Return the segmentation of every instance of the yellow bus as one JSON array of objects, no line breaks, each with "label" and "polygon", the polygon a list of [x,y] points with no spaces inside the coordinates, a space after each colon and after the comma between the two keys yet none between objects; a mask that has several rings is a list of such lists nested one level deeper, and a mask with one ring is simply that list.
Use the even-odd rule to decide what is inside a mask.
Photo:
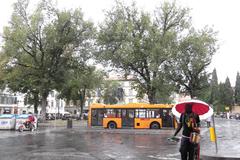
[{"label": "yellow bus", "polygon": [[88,126],[102,126],[105,128],[113,129],[114,128],[131,128],[144,129],[148,128],[153,129],[159,129],[165,127],[172,127],[176,128],[176,122],[175,117],[171,114],[171,110],[173,106],[174,105],[168,104],[155,104],[135,103],[132,103],[128,104],[109,105],[101,104],[92,104],[89,109],[88,118]]}]

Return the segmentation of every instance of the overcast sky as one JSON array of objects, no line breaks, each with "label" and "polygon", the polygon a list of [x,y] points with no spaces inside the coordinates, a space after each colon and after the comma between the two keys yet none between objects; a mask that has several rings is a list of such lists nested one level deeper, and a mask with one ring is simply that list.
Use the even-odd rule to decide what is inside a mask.
[{"label": "overcast sky", "polygon": [[[236,75],[239,70],[240,72],[240,54],[239,50],[240,24],[240,18],[239,20],[240,10],[239,8],[240,4],[240,0],[176,0],[177,4],[191,9],[191,14],[194,27],[199,29],[207,25],[214,28],[214,30],[219,32],[218,37],[220,48],[214,57],[211,65],[208,70],[212,72],[213,68],[216,68],[219,80],[220,81],[224,82],[227,76],[230,78],[232,86],[235,86]],[[104,14],[103,10],[109,10],[114,3],[114,0],[58,0],[58,8],[73,8],[80,7],[83,11],[86,18],[91,20],[97,23],[101,22],[104,18]],[[2,29],[8,22],[12,13],[12,4],[17,0],[2,0],[0,7],[0,33],[2,33]],[[147,11],[151,12],[164,1],[162,0],[136,0],[138,7]]]}]

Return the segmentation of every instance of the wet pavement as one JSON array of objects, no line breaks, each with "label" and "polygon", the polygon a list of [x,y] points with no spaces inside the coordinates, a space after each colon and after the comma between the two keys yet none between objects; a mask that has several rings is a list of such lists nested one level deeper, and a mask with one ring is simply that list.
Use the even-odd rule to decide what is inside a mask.
[{"label": "wet pavement", "polygon": [[[64,127],[44,127],[35,132],[28,132],[28,131],[21,133],[13,131],[0,131],[0,138],[1,143],[0,150],[0,159],[3,160],[69,160],[124,160],[128,159],[137,160],[157,159],[164,160],[180,160],[180,155],[178,151],[179,143],[170,142],[166,139],[173,134],[174,130],[169,129],[167,130],[154,130],[124,129],[110,130],[98,128],[89,129],[83,126],[79,127],[76,127],[72,129],[67,129]],[[217,124],[218,144],[219,152],[216,156],[231,155],[235,155],[240,157],[239,148],[240,150],[240,137],[239,133],[240,127],[240,121],[226,120],[217,120]],[[202,135],[201,150],[202,155],[215,155],[215,145],[209,139],[209,132],[207,128],[202,128]]]},{"label": "wet pavement", "polygon": [[233,120],[221,119],[216,119],[216,127],[217,141],[217,145],[218,151],[216,154],[216,150],[215,143],[211,142],[210,141],[210,137],[208,129],[204,134],[205,138],[203,138],[201,144],[202,150],[202,154],[215,157],[226,157],[230,158],[231,157],[240,159],[240,120],[236,120],[232,119]]}]

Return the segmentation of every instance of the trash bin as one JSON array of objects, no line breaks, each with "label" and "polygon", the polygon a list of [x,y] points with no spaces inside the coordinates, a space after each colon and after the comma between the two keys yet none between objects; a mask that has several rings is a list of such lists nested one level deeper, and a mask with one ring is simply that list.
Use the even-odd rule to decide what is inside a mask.
[{"label": "trash bin", "polygon": [[67,122],[67,128],[72,128],[72,119],[68,119]]}]

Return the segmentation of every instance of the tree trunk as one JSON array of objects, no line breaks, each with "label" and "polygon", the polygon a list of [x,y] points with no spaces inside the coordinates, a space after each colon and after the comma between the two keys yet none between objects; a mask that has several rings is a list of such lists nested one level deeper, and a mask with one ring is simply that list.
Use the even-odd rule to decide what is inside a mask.
[{"label": "tree trunk", "polygon": [[38,109],[39,101],[39,97],[38,93],[34,93],[33,97],[34,95],[34,113],[37,114],[38,114]]},{"label": "tree trunk", "polygon": [[81,93],[80,100],[80,120],[81,120],[83,113],[83,109],[85,101],[86,89],[87,88],[84,88]]},{"label": "tree trunk", "polygon": [[82,118],[83,113],[83,109],[85,101],[86,100],[81,100],[80,103],[80,121]]},{"label": "tree trunk", "polygon": [[193,86],[192,88],[192,85],[189,85],[189,89],[187,89],[188,92],[191,98],[191,99],[195,98]]},{"label": "tree trunk", "polygon": [[152,89],[148,91],[147,96],[148,94],[149,103],[152,104],[156,104],[157,103],[156,94],[156,89],[153,89],[152,87]]},{"label": "tree trunk", "polygon": [[190,93],[191,100],[192,99],[196,99],[197,98],[197,94],[195,90],[193,88]]},{"label": "tree trunk", "polygon": [[43,92],[42,94],[41,105],[41,115],[43,119],[44,122],[46,119],[46,111],[47,101],[48,93],[47,92]]}]

